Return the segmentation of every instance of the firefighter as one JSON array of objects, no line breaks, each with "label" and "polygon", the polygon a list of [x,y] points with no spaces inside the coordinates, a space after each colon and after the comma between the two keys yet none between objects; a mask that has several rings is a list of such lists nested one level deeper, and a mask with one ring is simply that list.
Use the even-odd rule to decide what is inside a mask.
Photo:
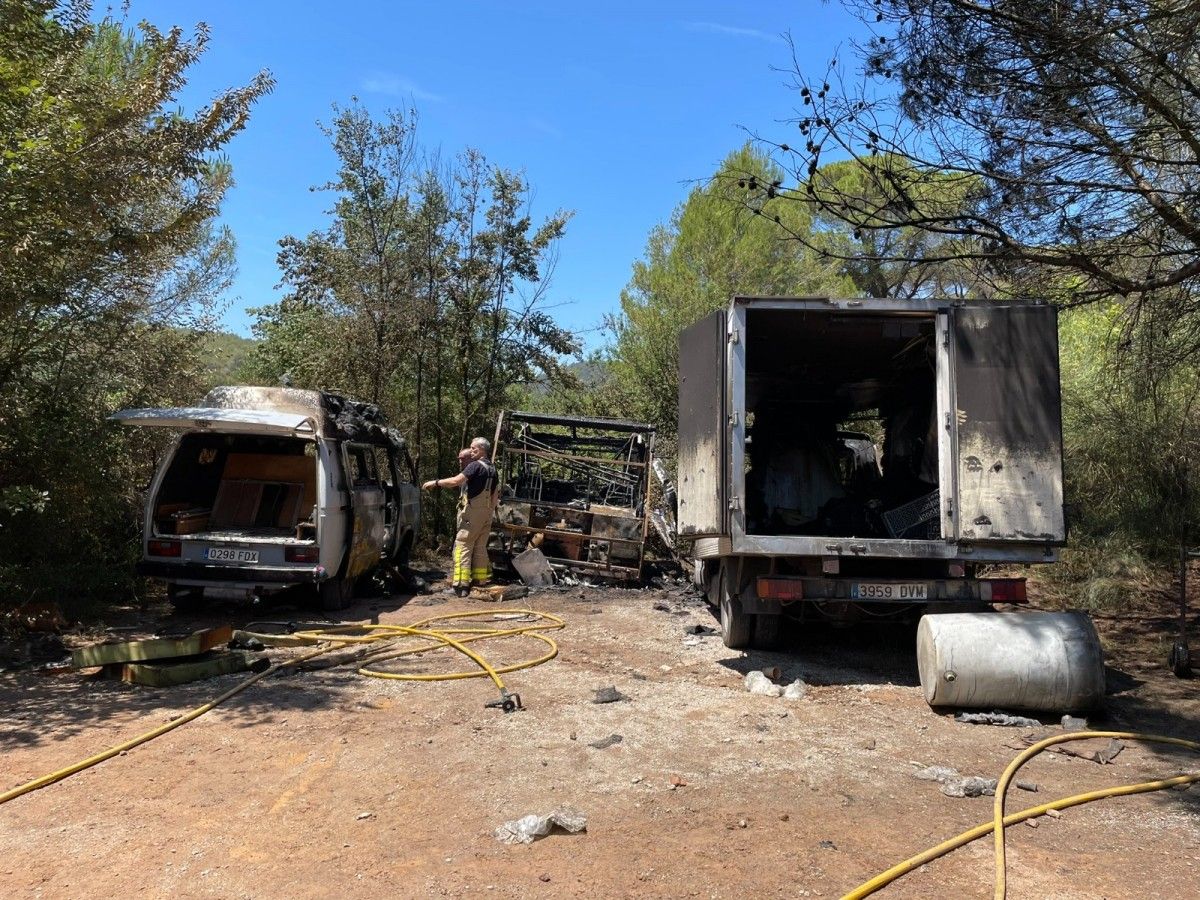
[{"label": "firefighter", "polygon": [[459,474],[448,478],[431,480],[422,485],[427,490],[439,487],[460,488],[456,537],[453,547],[453,589],[458,596],[466,596],[472,586],[487,586],[491,580],[491,568],[487,550],[487,544],[497,493],[497,474],[489,459],[491,446],[487,439],[481,437],[473,439],[470,446],[470,460]]}]

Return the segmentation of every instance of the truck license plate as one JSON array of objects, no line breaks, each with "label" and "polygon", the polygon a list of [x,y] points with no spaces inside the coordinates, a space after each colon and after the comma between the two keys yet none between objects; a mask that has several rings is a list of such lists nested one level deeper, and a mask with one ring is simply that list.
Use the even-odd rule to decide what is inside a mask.
[{"label": "truck license plate", "polygon": [[921,583],[895,583],[856,582],[851,584],[851,598],[866,600],[922,600],[927,599],[929,585]]},{"label": "truck license plate", "polygon": [[244,563],[259,563],[259,551],[236,548],[214,548],[206,548],[205,559],[209,561]]}]

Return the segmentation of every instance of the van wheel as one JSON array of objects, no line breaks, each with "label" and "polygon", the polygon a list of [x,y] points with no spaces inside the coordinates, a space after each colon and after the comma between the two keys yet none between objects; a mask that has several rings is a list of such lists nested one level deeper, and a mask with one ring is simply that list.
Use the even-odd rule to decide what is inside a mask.
[{"label": "van wheel", "polygon": [[202,589],[183,587],[172,584],[167,588],[168,599],[176,612],[184,614],[198,612],[204,604],[204,597]]},{"label": "van wheel", "polygon": [[748,647],[751,641],[752,621],[751,616],[744,612],[739,599],[733,592],[730,584],[731,574],[723,567],[717,579],[717,589],[719,593],[719,604],[722,639],[725,646],[731,649],[742,649]]},{"label": "van wheel", "polygon": [[320,582],[318,592],[321,609],[327,611],[336,611],[345,609],[353,603],[353,579],[349,577],[336,577]]}]

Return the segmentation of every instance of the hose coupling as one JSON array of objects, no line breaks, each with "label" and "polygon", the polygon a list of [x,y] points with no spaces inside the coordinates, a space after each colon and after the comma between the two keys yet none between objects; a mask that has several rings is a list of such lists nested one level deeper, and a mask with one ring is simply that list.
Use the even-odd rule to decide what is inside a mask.
[{"label": "hose coupling", "polygon": [[499,699],[486,703],[484,708],[500,708],[506,713],[510,713],[524,709],[521,700],[520,695],[515,693],[510,693],[505,689],[501,689],[501,695]]}]

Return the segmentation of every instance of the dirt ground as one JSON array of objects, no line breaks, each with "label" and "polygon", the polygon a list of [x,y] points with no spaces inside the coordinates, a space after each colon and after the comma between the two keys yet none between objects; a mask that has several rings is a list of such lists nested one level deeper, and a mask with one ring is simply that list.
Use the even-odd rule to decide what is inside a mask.
[{"label": "dirt ground", "polygon": [[[716,636],[685,635],[687,626],[716,624],[706,606],[670,584],[652,589],[575,587],[485,608],[529,607],[564,617],[556,660],[506,677],[527,708],[509,715],[484,707],[496,691],[483,679],[420,684],[361,677],[351,667],[268,677],[199,720],[67,780],[0,806],[0,894],[6,897],[157,896],[196,897],[827,897],[838,896],[891,865],[991,817],[991,798],[955,799],[911,775],[919,765],[952,765],[967,775],[997,776],[1029,730],[961,724],[926,707],[917,684],[912,627],[797,627],[783,653],[729,651]],[[1009,830],[1009,884],[1012,897],[1195,897],[1200,879],[1200,787],[1097,802]],[[75,674],[47,676],[0,673],[0,790],[52,771],[163,723],[238,683],[235,675],[170,690],[136,687]],[[1200,681],[1178,681],[1165,670],[1164,617],[1099,620],[1110,658],[1108,716],[1093,725],[1200,738]],[[1077,792],[1197,769],[1196,756],[1132,744],[1109,765],[1045,753],[1024,770],[1039,792],[1013,792],[1009,810]],[[974,897],[991,893],[991,846],[985,839],[911,874],[880,894],[895,897]],[[227,607],[187,618],[154,608],[128,611],[121,636],[148,636],[158,629],[313,616],[289,608],[252,613]],[[360,600],[341,620],[398,623],[485,605],[438,594]],[[555,833],[530,845],[502,845],[492,834],[502,822],[562,805],[587,814],[586,834]],[[810,685],[801,701],[750,695],[743,688],[744,672],[771,666]],[[484,650],[501,664],[535,654],[537,642],[526,639]],[[595,689],[612,685],[630,699],[593,704]],[[602,750],[589,745],[613,734],[622,739]]]}]

